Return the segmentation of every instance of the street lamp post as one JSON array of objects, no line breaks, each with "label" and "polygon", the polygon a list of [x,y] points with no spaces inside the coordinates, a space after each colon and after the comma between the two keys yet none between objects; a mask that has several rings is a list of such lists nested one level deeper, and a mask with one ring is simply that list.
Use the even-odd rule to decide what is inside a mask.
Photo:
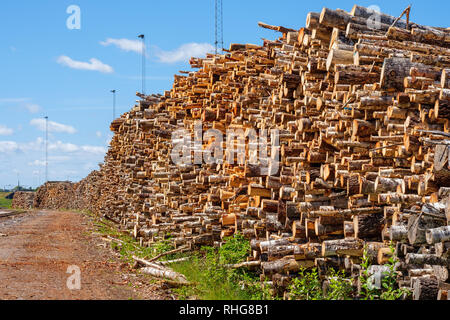
[{"label": "street lamp post", "polygon": [[113,93],[113,122],[116,118],[115,114],[116,110],[116,90],[112,90],[109,92]]},{"label": "street lamp post", "polygon": [[46,123],[46,140],[45,145],[46,143],[45,151],[46,167],[45,178],[45,182],[48,182],[48,116],[45,117]]},{"label": "street lamp post", "polygon": [[145,95],[145,36],[144,34],[140,34],[139,36],[138,34],[138,38],[142,39],[142,94]]}]

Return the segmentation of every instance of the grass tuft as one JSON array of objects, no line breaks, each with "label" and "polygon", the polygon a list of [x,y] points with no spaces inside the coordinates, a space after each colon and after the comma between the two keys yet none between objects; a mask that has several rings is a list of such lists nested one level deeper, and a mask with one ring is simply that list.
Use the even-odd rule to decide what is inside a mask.
[{"label": "grass tuft", "polygon": [[12,200],[4,198],[11,193],[9,192],[0,192],[0,208],[6,208],[10,209],[12,204]]}]

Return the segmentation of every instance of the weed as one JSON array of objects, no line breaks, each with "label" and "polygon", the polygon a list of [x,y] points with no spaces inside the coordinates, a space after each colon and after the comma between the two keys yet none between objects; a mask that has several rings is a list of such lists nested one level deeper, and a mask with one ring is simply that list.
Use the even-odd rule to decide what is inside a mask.
[{"label": "weed", "polygon": [[6,208],[10,209],[12,204],[12,200],[10,199],[5,199],[7,198],[5,197],[11,193],[0,192],[0,208]]},{"label": "weed", "polygon": [[183,274],[187,277],[189,281],[196,284],[195,286],[185,287],[176,290],[181,299],[185,299],[194,297],[203,300],[261,300],[270,298],[270,294],[267,289],[262,289],[260,284],[259,277],[256,273],[241,269],[231,269],[223,267],[226,264],[235,264],[245,261],[250,251],[250,246],[248,241],[242,236],[238,234],[233,237],[226,239],[226,241],[220,248],[202,247],[198,253],[189,261],[178,263],[172,266],[174,270]]},{"label": "weed", "polygon": [[345,271],[336,271],[332,268],[329,274],[329,287],[328,287],[325,299],[328,300],[351,300],[353,293],[353,288],[350,279],[345,278]]},{"label": "weed", "polygon": [[391,244],[391,249],[392,255],[387,264],[385,265],[388,270],[381,273],[381,287],[379,288],[373,285],[373,277],[369,272],[370,264],[370,260],[367,253],[367,249],[365,247],[361,266],[363,270],[362,275],[360,278],[361,284],[361,291],[360,295],[363,300],[398,300],[410,295],[411,293],[408,289],[402,288],[398,288],[397,283],[397,278],[398,274],[395,270],[395,265],[397,261],[394,254],[395,250]]},{"label": "weed", "polygon": [[299,271],[298,277],[294,278],[289,288],[290,297],[295,300],[322,300],[324,299],[321,282],[317,270],[315,268],[310,271],[303,269]]}]

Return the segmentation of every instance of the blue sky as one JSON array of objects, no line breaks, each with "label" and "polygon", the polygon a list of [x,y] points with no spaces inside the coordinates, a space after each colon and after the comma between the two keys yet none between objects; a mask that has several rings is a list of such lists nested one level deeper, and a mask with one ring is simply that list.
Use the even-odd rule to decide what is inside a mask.
[{"label": "blue sky", "polygon": [[[146,34],[147,63],[146,93],[161,93],[171,88],[173,76],[180,70],[189,70],[187,55],[210,51],[214,42],[214,0],[183,1],[173,0],[160,1],[144,0],[115,1],[91,0],[50,0],[30,1],[2,1],[0,15],[0,116],[0,189],[7,185],[16,185],[18,176],[22,185],[36,186],[45,180],[44,134],[42,118],[47,115],[50,121],[49,150],[49,180],[79,180],[84,177],[102,161],[110,138],[109,125],[112,118],[112,102],[111,89],[117,89],[117,115],[127,112],[136,101],[135,92],[141,89],[141,57],[136,46],[137,34]],[[261,43],[261,38],[274,39],[278,34],[257,27],[257,21],[299,29],[304,26],[307,13],[311,11],[319,12],[323,7],[350,10],[356,1],[329,1],[269,0],[250,1],[224,0],[224,36],[225,48],[231,43]],[[412,21],[422,24],[448,27],[448,14],[450,7],[447,1],[413,1]],[[411,1],[358,1],[363,6],[378,5],[383,12],[398,16]],[[70,15],[66,11],[71,4],[80,7],[80,30],[70,30],[65,23]]]}]

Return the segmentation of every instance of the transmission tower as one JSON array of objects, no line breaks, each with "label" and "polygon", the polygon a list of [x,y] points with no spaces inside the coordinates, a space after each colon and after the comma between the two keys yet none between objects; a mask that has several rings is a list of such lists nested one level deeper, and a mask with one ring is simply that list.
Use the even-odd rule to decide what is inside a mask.
[{"label": "transmission tower", "polygon": [[224,45],[223,36],[223,4],[222,0],[215,0],[215,54],[219,54],[219,48],[222,53]]}]

